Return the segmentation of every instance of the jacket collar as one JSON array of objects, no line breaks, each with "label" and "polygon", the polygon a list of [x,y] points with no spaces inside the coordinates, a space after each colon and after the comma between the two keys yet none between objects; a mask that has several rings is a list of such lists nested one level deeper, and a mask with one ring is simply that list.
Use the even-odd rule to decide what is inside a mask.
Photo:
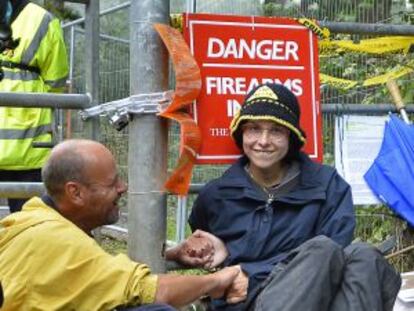
[{"label": "jacket collar", "polygon": [[[299,157],[300,173],[300,180],[298,186],[290,192],[282,196],[278,201],[283,201],[291,203],[302,204],[311,200],[318,199],[323,199],[326,197],[324,188],[321,179],[316,176],[320,173],[321,166],[314,163],[306,154],[301,153]],[[233,193],[239,197],[243,192],[243,196],[254,199],[263,201],[263,197],[259,193],[248,177],[247,173],[244,168],[248,162],[248,157],[243,156],[225,172],[220,180],[218,185],[219,189],[233,189]]]}]

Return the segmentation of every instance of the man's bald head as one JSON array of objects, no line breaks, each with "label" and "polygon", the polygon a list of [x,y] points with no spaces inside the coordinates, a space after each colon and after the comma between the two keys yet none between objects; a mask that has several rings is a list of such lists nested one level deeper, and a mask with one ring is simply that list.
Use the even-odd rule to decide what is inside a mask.
[{"label": "man's bald head", "polygon": [[106,147],[99,143],[91,140],[79,139],[74,139],[72,140],[67,140],[59,144],[54,147],[48,160],[42,169],[42,178],[48,193],[54,200],[59,201],[59,199],[63,194],[65,184],[70,181],[74,181],[82,183],[87,183],[89,179],[89,172],[93,166],[97,165],[104,154],[112,158],[112,154]]}]

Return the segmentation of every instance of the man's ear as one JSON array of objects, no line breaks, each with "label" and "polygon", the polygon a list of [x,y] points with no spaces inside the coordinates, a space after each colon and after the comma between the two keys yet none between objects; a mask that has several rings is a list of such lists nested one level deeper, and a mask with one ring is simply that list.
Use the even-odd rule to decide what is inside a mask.
[{"label": "man's ear", "polygon": [[83,205],[84,201],[84,195],[83,191],[82,186],[79,182],[70,181],[65,184],[65,193],[68,200],[77,205]]}]

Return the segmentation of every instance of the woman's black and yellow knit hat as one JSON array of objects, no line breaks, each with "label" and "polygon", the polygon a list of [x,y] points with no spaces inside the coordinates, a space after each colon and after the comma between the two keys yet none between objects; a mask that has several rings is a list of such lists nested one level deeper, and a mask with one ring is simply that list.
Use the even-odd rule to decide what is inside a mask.
[{"label": "woman's black and yellow knit hat", "polygon": [[230,125],[231,134],[237,145],[242,150],[242,139],[241,126],[245,121],[254,120],[269,120],[286,127],[291,131],[291,140],[296,140],[292,143],[300,149],[306,141],[306,136],[299,124],[300,118],[300,108],[296,96],[288,89],[284,86],[280,84],[267,83],[258,86],[250,91],[246,97],[244,103],[239,111],[234,117]]}]

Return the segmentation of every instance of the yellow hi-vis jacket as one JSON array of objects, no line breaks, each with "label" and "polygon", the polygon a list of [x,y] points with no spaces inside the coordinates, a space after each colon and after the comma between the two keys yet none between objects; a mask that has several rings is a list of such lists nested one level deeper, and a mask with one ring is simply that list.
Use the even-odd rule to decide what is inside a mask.
[{"label": "yellow hi-vis jacket", "polygon": [[[20,42],[15,50],[7,50],[0,54],[0,61],[18,63],[38,68],[39,72],[14,68],[3,67],[4,78],[0,83],[0,92],[63,92],[68,72],[68,64],[67,55],[59,20],[55,18],[47,11],[35,4],[29,2],[16,18],[11,25],[14,39],[20,38]],[[41,168],[49,154],[50,150],[46,148],[33,148],[33,142],[51,142],[52,116],[51,109],[0,107],[0,170],[23,170]]]}]

